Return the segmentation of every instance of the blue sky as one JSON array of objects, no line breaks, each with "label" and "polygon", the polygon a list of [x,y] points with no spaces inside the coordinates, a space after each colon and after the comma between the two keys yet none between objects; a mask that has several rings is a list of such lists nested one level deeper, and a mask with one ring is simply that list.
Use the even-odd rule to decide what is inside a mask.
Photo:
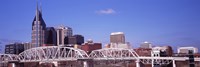
[{"label": "blue sky", "polygon": [[[200,6],[200,0],[43,0],[41,1],[43,17],[47,25],[47,26],[51,26],[56,27],[60,25],[65,25],[73,28],[74,34],[82,34],[86,39],[92,39],[96,42],[109,43],[109,37],[111,32],[124,32],[126,37],[126,41],[131,43],[133,47],[138,47],[141,42],[147,41],[151,42],[155,45],[169,45],[174,47],[183,46],[194,46],[200,48]],[[25,42],[31,42],[31,24],[33,20],[35,14],[36,6],[36,0],[0,0],[0,31],[1,29],[0,35],[0,39],[19,40]]]}]

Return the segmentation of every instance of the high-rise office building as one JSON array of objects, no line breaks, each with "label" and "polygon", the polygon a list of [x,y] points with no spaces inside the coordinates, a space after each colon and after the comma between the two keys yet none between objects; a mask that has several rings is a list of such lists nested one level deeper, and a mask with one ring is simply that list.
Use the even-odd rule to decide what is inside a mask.
[{"label": "high-rise office building", "polygon": [[32,23],[32,45],[34,45],[34,47],[38,47],[43,45],[45,42],[45,34],[46,26],[45,22],[42,17],[42,13],[40,9],[39,11],[38,5],[37,3],[36,14]]},{"label": "high-rise office building", "polygon": [[60,26],[56,29],[57,33],[57,45],[61,45],[64,46],[64,41],[65,37],[69,37],[73,35],[73,33],[72,28],[63,26]]},{"label": "high-rise office building", "polygon": [[119,44],[120,43],[125,44],[125,37],[123,32],[113,32],[115,33],[111,33],[110,38],[110,43],[115,43]]},{"label": "high-rise office building", "polygon": [[141,44],[140,43],[140,48],[152,48],[152,44],[146,41],[144,42]]},{"label": "high-rise office building", "polygon": [[57,40],[56,37],[57,39],[57,34],[55,29],[53,28],[55,27],[48,27],[46,28],[45,39],[45,46],[56,46],[57,42]]}]

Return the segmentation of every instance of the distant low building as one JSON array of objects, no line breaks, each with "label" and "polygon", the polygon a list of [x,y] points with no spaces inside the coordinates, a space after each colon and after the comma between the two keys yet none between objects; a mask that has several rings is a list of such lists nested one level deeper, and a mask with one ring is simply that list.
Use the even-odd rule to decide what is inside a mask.
[{"label": "distant low building", "polygon": [[121,43],[110,43],[110,48],[120,48],[131,49],[132,48],[130,44],[131,43],[123,43],[125,44]]},{"label": "distant low building", "polygon": [[140,43],[140,48],[152,48],[152,44],[149,42],[146,41],[144,42],[141,44]]},{"label": "distant low building", "polygon": [[79,49],[83,48],[82,47],[82,45],[78,45],[76,44],[72,47]]},{"label": "distant low building", "polygon": [[154,55],[155,57],[155,55],[159,57],[162,56],[172,56],[173,55],[173,51],[171,46],[163,46],[159,47],[161,46],[157,46],[152,48],[152,52]]},{"label": "distant low building", "polygon": [[140,56],[151,56],[151,53],[152,49],[150,48],[137,48],[133,50]]},{"label": "distant low building", "polygon": [[180,47],[177,49],[178,53],[183,53],[188,54],[190,49],[191,51],[192,49],[193,53],[198,53],[198,48],[194,47]]},{"label": "distant low building", "polygon": [[90,54],[93,50],[102,49],[102,44],[100,43],[93,43],[93,41],[89,41],[85,43],[84,43],[81,48],[83,50],[88,54]]},{"label": "distant low building", "polygon": [[72,45],[72,46],[76,44],[79,45],[83,44],[84,42],[84,37],[81,35],[75,35],[71,36],[65,37],[65,46]]},{"label": "distant low building", "polygon": [[[152,48],[151,56],[154,57],[169,57],[173,56],[173,51],[171,46],[157,46]],[[167,64],[169,65],[157,63],[153,63],[154,66],[157,67],[172,67],[172,64]]]},{"label": "distant low building", "polygon": [[110,44],[105,44],[105,48],[110,48]]},{"label": "distant low building", "polygon": [[15,43],[11,44],[5,45],[5,54],[19,54],[24,51],[24,44],[22,43]]}]

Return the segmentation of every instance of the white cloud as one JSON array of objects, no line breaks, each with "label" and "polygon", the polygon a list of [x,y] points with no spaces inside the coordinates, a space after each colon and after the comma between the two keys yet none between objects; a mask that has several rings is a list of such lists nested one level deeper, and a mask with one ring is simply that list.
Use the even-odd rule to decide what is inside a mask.
[{"label": "white cloud", "polygon": [[102,10],[96,11],[97,14],[112,14],[116,13],[116,11],[112,9],[106,9]]}]

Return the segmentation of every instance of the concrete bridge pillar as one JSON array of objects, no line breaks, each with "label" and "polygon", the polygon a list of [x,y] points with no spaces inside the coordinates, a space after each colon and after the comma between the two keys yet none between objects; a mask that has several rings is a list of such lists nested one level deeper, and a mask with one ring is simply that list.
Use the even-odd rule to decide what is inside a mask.
[{"label": "concrete bridge pillar", "polygon": [[140,61],[138,60],[134,61],[136,62],[136,67],[140,67]]},{"label": "concrete bridge pillar", "polygon": [[83,67],[94,67],[94,66],[93,62],[94,63],[93,59],[79,59],[76,61],[81,61],[83,63]]},{"label": "concrete bridge pillar", "polygon": [[86,60],[88,61],[83,61],[83,67],[94,67],[93,60]]},{"label": "concrete bridge pillar", "polygon": [[11,63],[12,66],[10,67],[16,67],[16,64],[15,63]]},{"label": "concrete bridge pillar", "polygon": [[55,67],[58,67],[58,62],[51,62],[53,63]]},{"label": "concrete bridge pillar", "polygon": [[16,67],[16,63],[8,63],[8,67]]},{"label": "concrete bridge pillar", "polygon": [[154,60],[153,58],[151,62],[152,62],[151,66],[152,64],[152,67],[154,67]]},{"label": "concrete bridge pillar", "polygon": [[173,60],[173,67],[176,67],[175,60]]},{"label": "concrete bridge pillar", "polygon": [[83,67],[89,67],[89,65],[87,61],[83,61]]}]

